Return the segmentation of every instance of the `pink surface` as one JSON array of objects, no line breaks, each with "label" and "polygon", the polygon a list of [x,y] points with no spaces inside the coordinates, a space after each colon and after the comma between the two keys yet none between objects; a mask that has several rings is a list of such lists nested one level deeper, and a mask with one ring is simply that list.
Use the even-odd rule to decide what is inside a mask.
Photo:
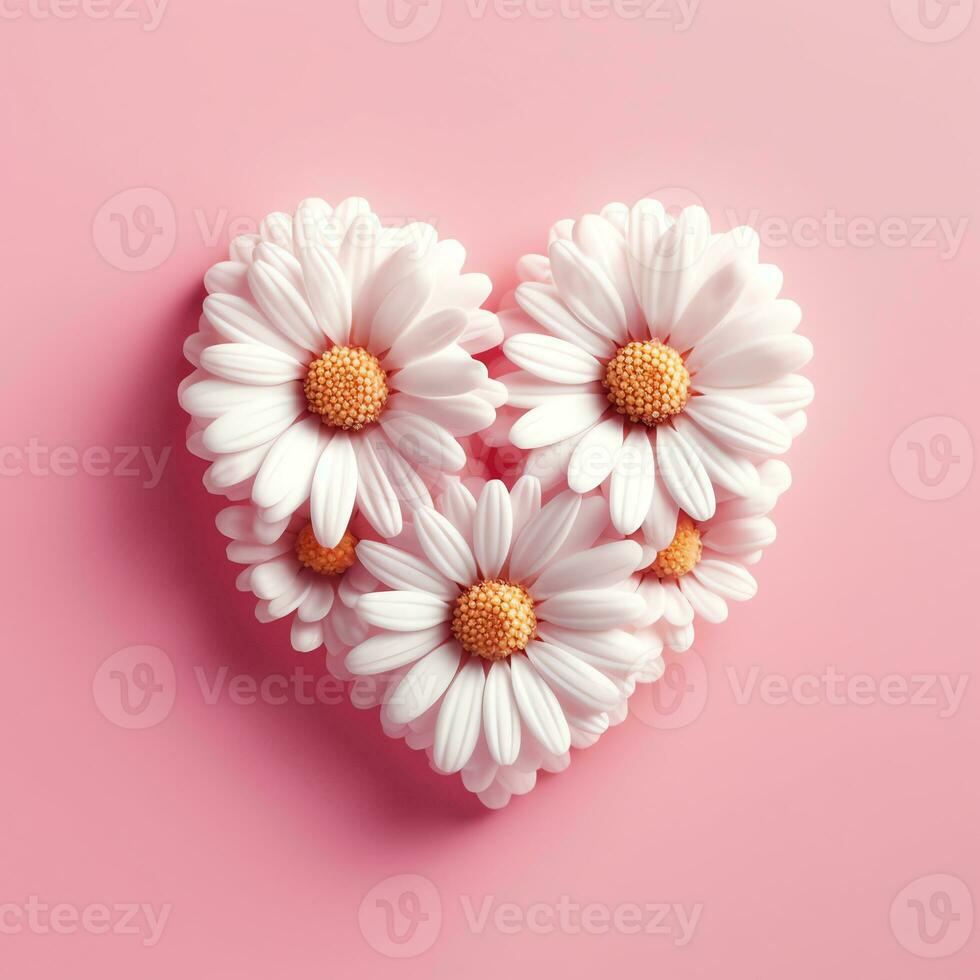
[{"label": "pink surface", "polygon": [[[507,977],[550,970],[585,976],[966,978],[980,971],[972,902],[979,897],[976,650],[977,480],[970,481],[977,410],[978,34],[970,0],[954,7],[897,0],[847,5],[705,0],[694,10],[669,0],[632,20],[637,4],[579,0],[422,5],[398,36],[381,3],[205,0],[159,5],[8,0],[0,18],[3,196],[2,520],[5,671],[0,693],[5,779],[0,872],[0,970],[5,978]],[[430,774],[424,757],[381,735],[376,715],[340,702],[317,660],[291,651],[285,625],[257,625],[211,521],[220,504],[200,488],[201,462],[186,455],[174,388],[185,370],[179,345],[196,320],[203,271],[248,223],[310,195],[364,194],[391,221],[423,217],[468,245],[470,266],[493,275],[497,298],[513,285],[513,260],[540,246],[552,220],[659,192],[703,201],[717,224],[761,225],[764,259],[780,264],[816,349],[811,426],[792,451],[795,484],[775,512],[781,535],[759,568],[760,595],[719,627],[701,629],[697,649],[600,744],[501,813],[488,813],[453,780]],[[306,690],[276,682],[300,667]],[[124,711],[120,679],[137,709]]]}]

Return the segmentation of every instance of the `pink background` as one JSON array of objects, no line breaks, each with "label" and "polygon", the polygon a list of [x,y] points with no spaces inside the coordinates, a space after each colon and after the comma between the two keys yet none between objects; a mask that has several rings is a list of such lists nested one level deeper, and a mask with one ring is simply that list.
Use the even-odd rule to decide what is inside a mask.
[{"label": "pink background", "polygon": [[[369,31],[354,0],[171,0],[156,30],[110,15],[10,0],[0,21],[0,120],[5,137],[3,192],[2,520],[5,671],[0,691],[5,793],[0,840],[0,969],[4,977],[192,978],[509,976],[563,971],[570,975],[965,978],[980,971],[969,893],[980,899],[976,606],[977,490],[970,478],[977,409],[978,23],[935,45],[910,1],[838,4],[703,0],[686,31],[658,19],[583,16],[580,0],[538,0],[550,19],[447,2],[427,37],[395,44]],[[382,737],[375,714],[344,705],[207,703],[198,676],[324,671],[289,648],[285,625],[259,626],[226,563],[197,460],[186,455],[174,388],[185,371],[179,345],[196,321],[204,269],[224,253],[231,219],[294,206],[303,196],[363,194],[390,222],[423,217],[468,246],[470,267],[493,276],[496,299],[513,285],[513,260],[541,247],[551,221],[663,190],[703,200],[717,225],[772,219],[762,256],[781,265],[818,353],[809,370],[818,391],[809,429],[792,450],[795,485],[775,512],[781,535],[759,569],[760,595],[719,627],[706,629],[658,703],[648,693],[625,724],[504,812],[487,814],[457,781],[430,774],[424,757]],[[689,943],[673,935],[593,934],[577,927],[470,928],[465,911],[484,902],[553,905],[565,895],[574,903],[703,906]],[[156,647],[157,700],[129,731],[106,657],[137,644]],[[104,935],[70,922],[90,905],[172,906],[155,946],[119,928]],[[157,232],[132,272],[112,213],[131,214],[149,205]],[[156,488],[144,461],[137,476],[97,474],[125,463],[120,447],[174,448]],[[404,894],[403,960],[386,957],[381,900]],[[27,922],[29,896],[62,910],[61,934]],[[751,671],[796,685],[797,695],[740,691]],[[30,443],[91,452],[82,468],[70,451],[28,459]],[[843,674],[844,697],[811,680],[833,665]],[[939,220],[968,226],[958,247],[945,243]],[[902,889],[939,914],[918,920]],[[939,692],[968,683],[955,711]],[[368,21],[379,24],[384,4],[364,2]],[[828,231],[833,214],[856,224]]]}]

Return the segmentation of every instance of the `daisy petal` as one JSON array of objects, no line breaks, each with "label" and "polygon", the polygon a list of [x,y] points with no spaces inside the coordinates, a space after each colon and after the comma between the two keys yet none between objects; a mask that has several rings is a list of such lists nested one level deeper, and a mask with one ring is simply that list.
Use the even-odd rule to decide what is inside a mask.
[{"label": "daisy petal", "polygon": [[767,456],[783,454],[791,446],[791,436],[785,424],[775,415],[763,408],[743,401],[735,397],[720,395],[701,395],[690,400],[684,413],[720,443],[735,450]]},{"label": "daisy petal", "polygon": [[791,333],[770,335],[746,342],[721,354],[698,371],[695,377],[697,386],[703,385],[730,388],[764,384],[796,371],[811,359],[813,351],[810,341],[799,335]]},{"label": "daisy petal", "polygon": [[716,523],[704,531],[702,540],[705,547],[722,554],[739,554],[757,551],[769,546],[776,538],[776,527],[770,519],[763,517],[755,517]]},{"label": "daisy petal", "polygon": [[742,496],[755,492],[760,485],[758,470],[748,459],[721,446],[704,431],[687,418],[679,417],[674,422],[676,430],[694,447],[712,483],[732,493]]},{"label": "daisy petal", "polygon": [[726,620],[728,615],[728,609],[724,599],[714,593],[689,575],[684,575],[679,581],[679,587],[691,605],[696,615],[707,622],[714,624],[720,623]]},{"label": "daisy petal", "polygon": [[625,677],[636,671],[645,658],[637,638],[630,633],[617,629],[598,631],[584,631],[565,628],[548,623],[542,624],[539,630],[540,637],[572,656],[580,658],[603,673]]},{"label": "daisy petal", "polygon": [[616,541],[570,555],[549,565],[534,584],[534,595],[536,599],[546,599],[554,595],[580,587],[586,581],[591,588],[607,588],[626,581],[635,570],[642,555],[642,549],[635,541]]},{"label": "daisy petal", "polygon": [[[421,312],[432,294],[434,286],[434,275],[431,263],[423,261],[420,265],[396,284],[382,301],[372,320],[370,330],[370,342],[377,351],[387,350],[401,334],[405,332]],[[412,249],[416,246],[405,246]]]},{"label": "daisy petal", "polygon": [[422,559],[383,542],[361,540],[356,548],[358,559],[380,582],[392,589],[427,592],[446,601],[451,600],[458,596],[460,590],[447,579],[437,573]]},{"label": "daisy petal", "polygon": [[509,665],[504,661],[496,661],[491,666],[486,678],[482,708],[484,732],[490,755],[500,766],[511,766],[517,758],[521,743],[521,732],[520,717],[512,686]]},{"label": "daisy petal", "polygon": [[575,317],[562,302],[557,289],[549,285],[525,282],[519,285],[515,293],[515,300],[523,311],[552,335],[567,341],[584,351],[596,357],[609,357],[615,347],[608,338],[596,335]]},{"label": "daisy petal", "polygon": [[642,525],[643,538],[649,546],[658,551],[667,547],[675,535],[679,510],[677,502],[671,495],[661,478],[655,481],[652,503]]},{"label": "daisy petal", "polygon": [[353,442],[357,463],[358,476],[356,498],[356,503],[374,529],[384,537],[394,537],[402,532],[403,522],[399,497],[377,455],[374,440],[362,438]]},{"label": "daisy petal", "polygon": [[362,596],[357,605],[357,611],[366,622],[379,628],[395,632],[414,632],[428,629],[445,623],[450,614],[450,606],[446,601],[427,593],[403,590],[368,593]]},{"label": "daisy petal", "polygon": [[694,568],[691,573],[702,585],[723,598],[735,601],[746,601],[756,594],[758,586],[752,575],[740,565],[715,559],[703,559]]},{"label": "daisy petal", "polygon": [[395,338],[390,350],[383,361],[383,366],[387,371],[405,367],[409,363],[435,355],[456,342],[463,334],[466,329],[468,321],[465,311],[457,308],[447,308],[416,321]]},{"label": "daisy petal", "polygon": [[471,659],[457,674],[443,700],[437,719],[433,749],[433,762],[440,771],[447,773],[457,772],[464,766],[473,754],[481,730],[482,701],[485,677],[482,665]]},{"label": "daisy petal", "polygon": [[673,428],[665,425],[658,428],[656,435],[657,468],[659,476],[680,508],[695,520],[702,521],[709,519],[714,513],[716,504],[714,490],[703,465],[691,444]]},{"label": "daisy petal", "polygon": [[500,480],[491,480],[485,485],[478,502],[473,527],[474,555],[483,578],[494,578],[498,576],[510,550],[513,521],[509,495],[505,486]]},{"label": "daisy petal", "polygon": [[305,622],[297,616],[291,623],[290,636],[291,645],[297,652],[311,652],[323,644],[323,634],[321,624],[317,622]]},{"label": "daisy petal", "polygon": [[714,330],[734,308],[754,269],[747,261],[737,258],[715,271],[699,288],[671,330],[669,337],[669,343],[679,351],[686,351],[693,347]]},{"label": "daisy petal", "polygon": [[597,421],[609,407],[608,400],[599,393],[560,396],[551,398],[546,402],[526,412],[510,429],[510,438],[514,445],[522,449],[532,449],[554,444],[582,432]]},{"label": "daisy petal", "polygon": [[511,362],[538,377],[559,385],[588,383],[600,380],[602,373],[602,366],[596,358],[565,340],[544,334],[519,334],[504,342],[504,353]]},{"label": "daisy petal", "polygon": [[351,318],[351,297],[348,282],[334,255],[321,243],[300,248],[299,257],[307,293],[312,311],[318,325],[330,342],[342,346],[347,345],[350,336]]},{"label": "daisy petal", "polygon": [[581,508],[582,498],[576,493],[569,491],[556,496],[534,516],[516,539],[509,563],[509,576],[517,582],[527,580],[548,563],[561,547],[568,536]]},{"label": "daisy petal", "polygon": [[293,425],[276,439],[259,468],[252,489],[252,499],[258,507],[271,508],[284,498],[295,487],[304,500],[309,494],[321,444],[322,424],[317,418],[309,417]]},{"label": "daisy petal", "polygon": [[557,594],[537,605],[535,611],[544,621],[571,628],[593,631],[607,629],[630,622],[643,614],[645,606],[642,598],[633,593],[617,589],[587,589]]},{"label": "daisy petal", "polygon": [[253,592],[259,599],[272,600],[285,593],[295,581],[301,568],[293,555],[287,553],[258,565],[253,569],[250,583]]},{"label": "daisy petal", "polygon": [[466,464],[466,454],[455,438],[436,422],[419,415],[411,415],[388,411],[381,416],[380,424],[384,433],[400,454],[419,465],[433,468],[441,472],[456,472]]},{"label": "daisy petal", "polygon": [[571,737],[567,721],[555,695],[525,656],[511,657],[511,676],[515,700],[523,720],[532,736],[549,752],[560,755],[569,750]]},{"label": "daisy petal", "polygon": [[487,376],[486,367],[456,346],[446,348],[433,356],[412,362],[392,376],[393,387],[398,391],[425,397],[444,397],[468,393],[479,386]]},{"label": "daisy petal", "polygon": [[432,651],[448,638],[448,628],[444,623],[424,630],[411,632],[387,632],[368,638],[349,651],[345,660],[345,666],[352,674],[373,675],[385,673],[411,663]]},{"label": "daisy petal", "polygon": [[270,320],[285,336],[304,349],[311,352],[322,350],[326,344],[326,336],[317,323],[306,301],[284,275],[266,262],[256,261],[249,268],[247,275],[249,286],[259,306]]},{"label": "daisy petal", "polygon": [[610,485],[609,501],[610,515],[614,526],[620,533],[630,534],[638,529],[649,511],[652,500],[655,477],[654,456],[647,429],[635,425],[630,429],[613,467]]},{"label": "daisy petal", "polygon": [[467,394],[437,398],[430,398],[400,393],[396,393],[387,403],[388,411],[428,418],[438,424],[455,437],[462,437],[480,432],[493,424],[496,414],[493,406],[489,401],[477,394]]},{"label": "daisy petal", "polygon": [[515,541],[530,520],[540,510],[541,498],[541,486],[538,480],[528,476],[522,476],[515,483],[510,492],[513,521],[512,536]]},{"label": "daisy petal", "polygon": [[578,493],[587,493],[600,485],[611,473],[623,446],[624,425],[622,419],[616,414],[603,419],[582,436],[575,447],[568,464],[567,477],[569,487]]},{"label": "daisy petal", "polygon": [[454,639],[441,645],[416,662],[401,679],[386,699],[385,709],[389,719],[396,724],[408,724],[421,716],[438,701],[446,691],[459,669],[461,652],[459,645]]},{"label": "daisy petal", "polygon": [[267,346],[251,343],[226,343],[207,346],[201,354],[201,364],[204,369],[226,380],[249,385],[279,385],[305,377],[307,369],[290,355]]},{"label": "daisy petal", "polygon": [[238,296],[223,294],[213,294],[206,298],[203,305],[204,315],[220,336],[231,342],[257,342],[277,349],[301,360],[306,352],[302,345],[296,344],[277,329],[248,301]]},{"label": "daisy petal", "polygon": [[506,391],[506,404],[519,408],[534,408],[551,398],[572,394],[586,394],[598,391],[598,387],[595,383],[571,384],[556,384],[542,379],[526,371],[521,370],[510,373],[499,378]]},{"label": "daisy petal", "polygon": [[337,431],[322,452],[314,473],[311,492],[311,520],[316,540],[324,547],[336,547],[347,530],[355,502],[358,483],[358,473],[357,460],[349,437],[345,431]]},{"label": "daisy petal", "polygon": [[469,546],[455,526],[445,517],[433,508],[423,507],[416,512],[414,521],[416,531],[420,544],[433,567],[447,578],[462,585],[467,585],[475,581],[477,574],[477,567]]},{"label": "daisy petal", "polygon": [[203,433],[203,443],[206,449],[215,453],[233,453],[253,449],[279,436],[293,421],[303,409],[301,394],[295,391],[292,395],[270,403],[260,403],[254,406],[243,406],[228,412],[210,423]]},{"label": "daisy petal", "polygon": [[571,241],[555,241],[549,251],[553,277],[562,299],[575,316],[598,335],[620,344],[626,341],[626,314],[621,300],[600,266]]},{"label": "daisy petal", "polygon": [[621,698],[616,686],[598,670],[581,660],[568,656],[564,651],[545,642],[534,640],[527,647],[527,656],[538,672],[552,687],[586,709],[593,711],[604,711],[612,709],[620,702]]}]

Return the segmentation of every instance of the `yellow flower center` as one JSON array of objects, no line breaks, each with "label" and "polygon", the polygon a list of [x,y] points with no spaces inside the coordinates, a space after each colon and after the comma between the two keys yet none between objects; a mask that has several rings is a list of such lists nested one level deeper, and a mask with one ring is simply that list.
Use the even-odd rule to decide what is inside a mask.
[{"label": "yellow flower center", "polygon": [[522,586],[494,579],[480,582],[463,592],[457,599],[452,622],[452,631],[464,650],[489,660],[500,660],[525,649],[535,633],[537,625],[532,598]]},{"label": "yellow flower center", "polygon": [[346,532],[336,547],[331,548],[322,546],[316,538],[311,524],[307,524],[298,535],[295,545],[296,556],[300,563],[318,574],[334,576],[343,574],[355,561],[355,548],[358,542],[350,531]]},{"label": "yellow flower center", "polygon": [[684,514],[678,520],[676,533],[670,544],[658,553],[655,560],[648,568],[661,579],[670,578],[679,578],[692,570],[700,560],[702,555],[702,545],[700,532],[691,519]]},{"label": "yellow flower center", "polygon": [[620,348],[607,365],[603,382],[609,402],[632,422],[654,426],[681,412],[689,399],[690,376],[682,357],[675,349],[657,340],[632,342]]},{"label": "yellow flower center", "polygon": [[387,376],[376,357],[361,347],[335,346],[310,363],[304,388],[310,412],[320,415],[324,423],[347,430],[357,430],[370,423],[378,422],[388,397]]}]

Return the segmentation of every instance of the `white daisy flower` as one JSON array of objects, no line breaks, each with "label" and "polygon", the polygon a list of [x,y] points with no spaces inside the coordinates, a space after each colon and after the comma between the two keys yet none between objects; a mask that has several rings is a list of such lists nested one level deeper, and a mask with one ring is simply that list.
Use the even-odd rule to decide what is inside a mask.
[{"label": "white daisy flower", "polygon": [[675,223],[658,201],[642,200],[631,209],[619,204],[554,227],[548,256],[525,256],[518,268],[523,280],[514,294],[519,309],[503,314],[506,357],[521,370],[500,378],[508,390],[509,408],[498,416],[498,426],[510,422],[509,438],[516,447],[531,451],[524,472],[538,475],[546,486],[561,478],[580,494],[602,486],[614,526],[625,535],[642,528],[649,538],[663,506],[682,510],[698,522],[713,516],[719,492],[747,496],[758,487],[757,463],[786,451],[806,422],[802,409],[812,400],[812,384],[796,372],[812,357],[811,342],[796,333],[802,313],[794,302],[778,298],[783,278],[776,266],[758,264],[758,237],[748,228],[713,235],[704,209],[686,208]]},{"label": "white daisy flower", "polygon": [[462,771],[464,783],[490,806],[503,805],[512,793],[529,790],[537,768],[563,769],[571,745],[587,745],[624,712],[632,677],[646,656],[628,627],[646,608],[629,580],[642,557],[642,546],[626,539],[595,545],[608,526],[604,501],[564,491],[542,507],[540,482],[523,476],[509,493],[499,479],[479,485],[476,498],[461,482],[448,487],[435,507],[419,507],[401,548],[376,540],[358,544],[359,561],[388,589],[362,595],[356,610],[377,632],[349,652],[345,666],[354,676],[390,675],[381,715],[384,730],[430,752],[433,767],[444,774]]},{"label": "white daisy flower", "polygon": [[652,538],[646,543],[640,569],[632,580],[647,609],[635,625],[646,649],[650,650],[651,662],[638,679],[654,679],[663,673],[663,665],[655,662],[664,644],[676,653],[689,649],[694,640],[696,619],[719,624],[727,618],[729,601],[748,601],[757,593],[757,583],[748,568],[760,560],[764,550],[776,539],[776,526],[767,515],[791,482],[790,468],[780,460],[770,460],[759,466],[759,488],[745,498],[727,494],[708,521],[697,521],[676,509],[662,513]]},{"label": "white daisy flower", "polygon": [[323,547],[317,540],[306,508],[275,523],[264,522],[253,504],[245,503],[224,508],[216,517],[216,526],[230,541],[225,552],[232,562],[246,565],[235,582],[239,591],[250,591],[259,599],[254,613],[260,622],[270,622],[292,615],[290,637],[293,648],[300,652],[311,652],[326,644],[328,653],[327,664],[335,674],[343,675],[343,655],[367,636],[369,630],[354,610],[362,595],[378,588],[378,580],[357,560],[356,551],[360,534],[370,530],[365,523],[361,532],[357,521],[345,532],[335,547]]},{"label": "white daisy flower", "polygon": [[316,538],[330,548],[339,544],[356,505],[379,534],[392,537],[401,531],[403,505],[431,502],[419,471],[454,472],[466,463],[458,439],[489,426],[505,392],[472,355],[498,343],[501,335],[496,316],[478,308],[491,290],[487,276],[459,273],[466,253],[458,241],[438,241],[434,228],[421,224],[386,229],[363,199],[347,199],[334,210],[321,199],[304,200],[293,217],[276,212],[266,217],[258,234],[233,240],[230,260],[213,266],[204,279],[208,292],[199,332],[185,344],[185,353],[197,369],[181,386],[180,403],[193,418],[187,441],[192,451],[213,461],[205,480],[208,489],[238,500],[250,495],[265,522],[279,523],[309,499]]}]

